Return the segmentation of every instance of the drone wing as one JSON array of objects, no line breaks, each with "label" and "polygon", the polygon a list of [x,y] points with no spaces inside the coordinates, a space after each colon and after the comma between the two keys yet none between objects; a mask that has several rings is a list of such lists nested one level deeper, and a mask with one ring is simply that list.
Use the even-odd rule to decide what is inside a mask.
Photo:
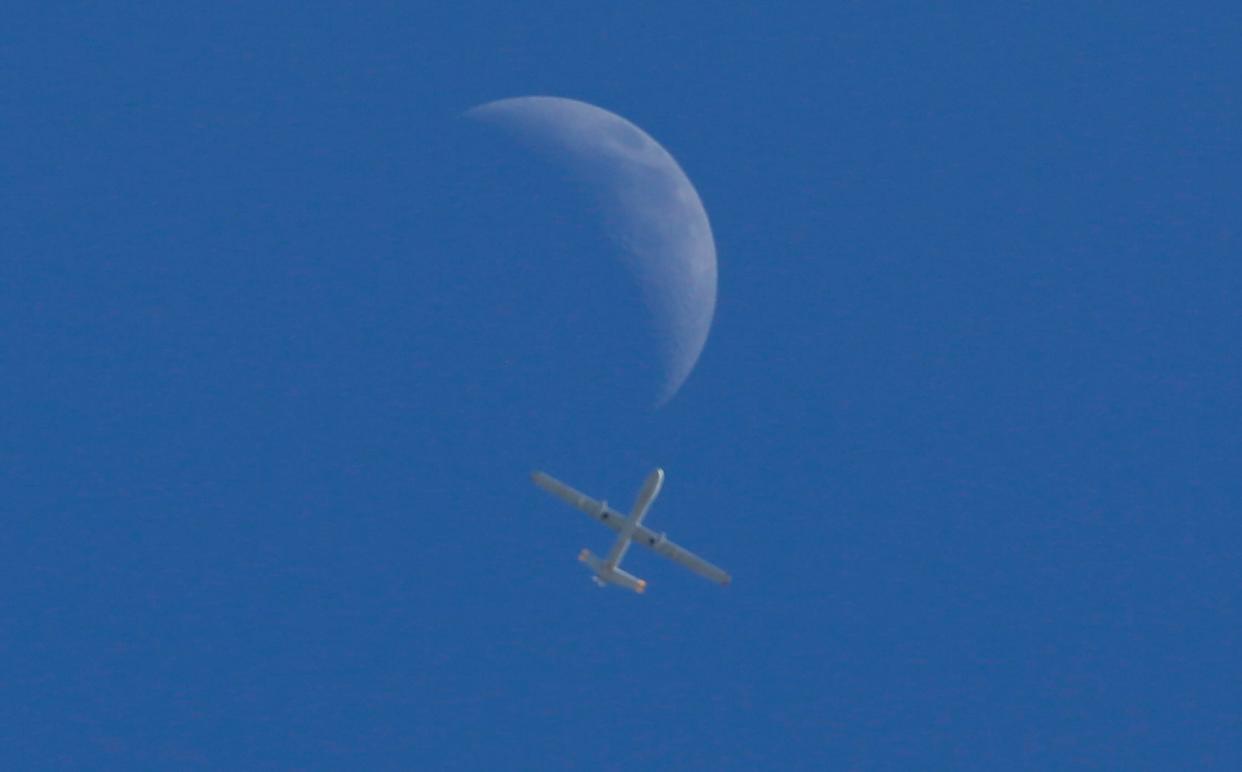
[{"label": "drone wing", "polygon": [[595,500],[571,487],[544,473],[536,471],[532,475],[532,480],[536,485],[606,525],[615,531],[620,531],[626,519],[625,515],[612,509],[604,502]]},{"label": "drone wing", "polygon": [[634,533],[633,541],[649,548],[661,555],[683,566],[709,580],[726,586],[731,580],[730,575],[720,568],[669,540],[664,534],[655,532],[641,525]]}]

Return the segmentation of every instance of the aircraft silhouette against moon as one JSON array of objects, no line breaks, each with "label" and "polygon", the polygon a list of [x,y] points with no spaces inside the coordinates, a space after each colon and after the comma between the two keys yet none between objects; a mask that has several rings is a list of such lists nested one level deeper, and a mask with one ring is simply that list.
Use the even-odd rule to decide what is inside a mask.
[{"label": "aircraft silhouette against moon", "polygon": [[581,101],[547,96],[527,96],[494,101],[467,110],[466,117],[500,128],[570,173],[594,196],[607,234],[612,238],[627,272],[636,280],[648,325],[654,334],[652,355],[660,368],[655,405],[662,405],[674,396],[692,371],[707,339],[715,309],[717,281],[716,251],[707,215],[695,188],[672,156],[648,134],[621,116]]}]

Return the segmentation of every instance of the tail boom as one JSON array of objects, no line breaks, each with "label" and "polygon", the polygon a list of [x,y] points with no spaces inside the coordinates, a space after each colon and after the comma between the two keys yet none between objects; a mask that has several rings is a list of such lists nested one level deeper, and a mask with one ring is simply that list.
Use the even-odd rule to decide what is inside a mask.
[{"label": "tail boom", "polygon": [[646,587],[646,581],[639,578],[617,567],[611,566],[606,562],[595,555],[587,549],[583,549],[579,555],[579,560],[591,568],[598,580],[603,583],[616,585],[633,591],[640,594],[644,592]]}]

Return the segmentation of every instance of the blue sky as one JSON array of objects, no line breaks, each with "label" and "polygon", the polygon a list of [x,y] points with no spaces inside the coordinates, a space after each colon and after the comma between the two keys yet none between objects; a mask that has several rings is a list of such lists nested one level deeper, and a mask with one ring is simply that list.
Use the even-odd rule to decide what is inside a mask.
[{"label": "blue sky", "polygon": [[[387,5],[25,6],[7,14],[0,46],[0,510],[3,514],[0,752],[5,768],[1235,769],[1242,763],[1240,354],[1239,11],[1231,5],[963,9],[806,3],[715,8],[683,3]],[[624,115],[668,148],[695,184],[711,220],[720,263],[716,320],[699,364],[675,400],[652,412],[622,323],[631,311],[591,210],[537,160],[470,135],[459,115],[478,103],[530,93],[578,98]],[[609,533],[528,484],[536,466],[622,506],[657,464],[669,474],[649,523],[732,571],[734,584],[723,590],[642,552],[625,565],[651,584],[645,596],[595,589],[574,556],[607,548]]]}]

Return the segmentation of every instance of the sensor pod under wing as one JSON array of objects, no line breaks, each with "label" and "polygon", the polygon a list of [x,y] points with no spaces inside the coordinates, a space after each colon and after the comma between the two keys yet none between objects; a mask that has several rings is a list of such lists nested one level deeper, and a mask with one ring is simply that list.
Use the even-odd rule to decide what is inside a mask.
[{"label": "sensor pod under wing", "polygon": [[665,473],[657,468],[647,477],[632,509],[628,516],[608,506],[607,502],[595,500],[543,472],[535,471],[531,477],[536,485],[603,523],[619,534],[607,556],[601,559],[584,548],[578,558],[592,569],[596,583],[600,585],[613,584],[641,593],[646,589],[646,582],[621,569],[619,565],[632,543],[636,542],[712,581],[722,585],[730,584],[731,578],[728,573],[669,540],[665,534],[655,532],[641,524],[662,486]]}]

